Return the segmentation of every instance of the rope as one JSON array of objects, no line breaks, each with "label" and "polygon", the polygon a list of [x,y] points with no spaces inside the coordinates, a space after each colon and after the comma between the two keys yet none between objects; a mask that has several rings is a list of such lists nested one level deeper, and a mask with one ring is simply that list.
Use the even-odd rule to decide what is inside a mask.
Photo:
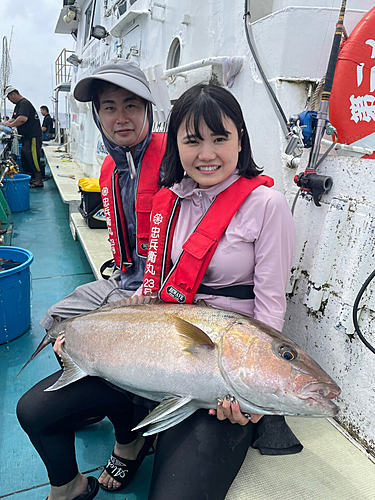
[{"label": "rope", "polygon": [[317,110],[317,103],[318,99],[320,100],[322,90],[324,86],[325,80],[325,74],[322,79],[319,82],[315,90],[313,97],[312,97],[310,106],[313,111]]}]

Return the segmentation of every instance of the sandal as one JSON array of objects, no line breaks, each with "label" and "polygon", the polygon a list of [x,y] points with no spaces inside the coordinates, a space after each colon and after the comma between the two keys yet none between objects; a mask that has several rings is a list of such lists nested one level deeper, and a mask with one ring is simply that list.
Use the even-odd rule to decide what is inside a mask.
[{"label": "sandal", "polygon": [[129,460],[119,457],[113,451],[104,470],[108,473],[107,474],[120,483],[120,486],[116,488],[109,488],[99,483],[100,488],[107,491],[117,492],[127,487],[132,480],[143,461],[146,456],[154,452],[149,453],[150,448],[151,448],[156,436],[152,435],[145,438],[145,442],[138,455],[137,460]]},{"label": "sandal", "polygon": [[34,188],[43,188],[44,186],[44,184],[36,184],[34,183],[29,185],[31,186],[29,187]]},{"label": "sandal", "polygon": [[[91,476],[89,476],[87,486],[84,492],[76,497],[75,498],[74,500],[92,500],[97,494],[99,490],[99,485],[98,481],[95,477]],[[45,500],[48,500],[48,496],[47,499]]]}]

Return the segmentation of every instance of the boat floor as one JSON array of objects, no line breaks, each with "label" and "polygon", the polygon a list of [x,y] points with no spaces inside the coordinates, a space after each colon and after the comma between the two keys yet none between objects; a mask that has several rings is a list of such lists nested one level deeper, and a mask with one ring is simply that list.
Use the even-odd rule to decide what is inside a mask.
[{"label": "boat floor", "polygon": [[[31,189],[31,210],[11,215],[10,220],[14,221],[13,245],[30,250],[34,255],[34,261],[31,266],[32,280],[32,320],[30,329],[16,340],[0,346],[0,499],[19,500],[41,500],[47,497],[49,491],[47,474],[42,462],[18,423],[15,412],[18,399],[27,390],[42,378],[57,370],[58,365],[51,348],[46,348],[26,369],[16,380],[13,379],[39,343],[45,331],[38,323],[47,308],[82,284],[95,279],[86,256],[90,253],[90,244],[86,244],[85,253],[79,241],[74,241],[69,226],[69,208],[62,200],[53,178],[45,182],[45,189]],[[373,500],[375,496],[375,465],[327,420],[319,419],[288,418],[288,423],[304,445],[302,453],[295,455],[275,457],[263,456],[256,450],[250,449],[245,462],[227,496],[227,500]],[[77,431],[76,438],[77,457],[80,471],[98,476],[112,449],[114,442],[112,427],[108,419]],[[129,488],[117,493],[109,493],[101,490],[96,498],[100,500],[147,500],[153,457],[148,456]],[[96,237],[90,236],[91,251]]]}]

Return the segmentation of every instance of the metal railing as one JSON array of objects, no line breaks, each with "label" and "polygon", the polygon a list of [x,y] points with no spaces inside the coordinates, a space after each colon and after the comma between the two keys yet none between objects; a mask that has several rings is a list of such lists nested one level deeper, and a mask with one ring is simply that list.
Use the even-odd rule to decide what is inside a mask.
[{"label": "metal railing", "polygon": [[72,65],[66,59],[72,54],[74,54],[74,51],[65,49],[63,49],[59,55],[55,62],[55,74],[56,86],[61,85],[59,84],[70,82],[72,73]]}]

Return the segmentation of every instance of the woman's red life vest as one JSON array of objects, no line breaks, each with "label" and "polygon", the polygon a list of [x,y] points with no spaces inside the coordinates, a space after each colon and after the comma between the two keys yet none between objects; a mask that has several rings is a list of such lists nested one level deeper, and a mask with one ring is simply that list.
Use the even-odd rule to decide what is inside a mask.
[{"label": "woman's red life vest", "polygon": [[166,302],[192,303],[195,295],[221,237],[236,212],[253,190],[262,185],[269,187],[273,186],[273,179],[267,176],[260,176],[250,179],[241,177],[225,190],[215,197],[210,207],[193,232],[182,246],[182,251],[178,259],[171,269],[171,252],[173,236],[179,210],[180,198],[167,188],[163,188],[154,196],[151,218],[149,245],[143,285],[143,294],[157,292],[160,299]]},{"label": "woman's red life vest", "polygon": [[[99,179],[103,206],[106,218],[110,244],[116,267],[126,273],[126,268],[132,265],[131,255],[121,198],[118,173],[113,159],[109,154],[103,162]],[[165,148],[165,133],[154,133],[143,157],[137,186],[135,207],[136,213],[136,250],[138,255],[142,257],[147,256],[152,198],[159,189],[159,171]]]}]

